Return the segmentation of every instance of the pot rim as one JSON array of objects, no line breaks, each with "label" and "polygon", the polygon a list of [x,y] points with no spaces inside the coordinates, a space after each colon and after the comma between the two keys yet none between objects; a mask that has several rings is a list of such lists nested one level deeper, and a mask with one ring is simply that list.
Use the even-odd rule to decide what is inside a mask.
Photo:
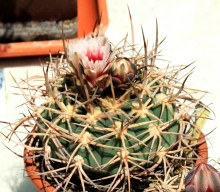
[{"label": "pot rim", "polygon": [[[90,34],[95,30],[99,30],[99,34],[104,34],[105,31],[108,25],[108,16],[107,9],[106,0],[77,0],[77,18],[78,22],[77,33],[77,38],[71,39],[72,40],[76,40]],[[48,55],[48,53],[54,54],[58,54],[59,52],[63,51],[63,40],[50,40],[48,41],[34,41],[26,42],[4,43],[0,43],[0,58],[19,57],[33,56]],[[87,21],[89,16],[89,22]],[[99,26],[96,24],[99,23]]]}]

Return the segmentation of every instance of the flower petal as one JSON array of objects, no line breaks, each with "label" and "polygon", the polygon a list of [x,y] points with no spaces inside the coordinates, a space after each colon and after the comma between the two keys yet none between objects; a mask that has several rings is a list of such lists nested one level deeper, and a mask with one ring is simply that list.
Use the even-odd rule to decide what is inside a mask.
[{"label": "flower petal", "polygon": [[[85,39],[76,41],[68,45],[68,54],[73,66],[78,69],[74,72],[79,74],[78,68],[79,62],[83,69],[83,71],[82,72],[86,74],[86,78],[89,83],[95,88],[99,83],[100,85],[100,79],[102,79],[102,81],[109,81],[109,79],[110,78],[106,77],[110,75],[110,70],[112,67],[112,61],[114,61],[115,55],[116,52],[111,52],[111,48],[110,44],[105,37],[86,37]],[[109,84],[108,82],[101,82],[102,86],[105,86]],[[74,54],[77,54],[78,59],[74,58]]]}]

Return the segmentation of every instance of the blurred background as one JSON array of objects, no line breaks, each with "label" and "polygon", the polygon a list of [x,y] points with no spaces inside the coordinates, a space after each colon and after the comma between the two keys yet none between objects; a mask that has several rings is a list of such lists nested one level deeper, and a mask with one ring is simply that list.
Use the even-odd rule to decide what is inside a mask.
[{"label": "blurred background", "polygon": [[[204,90],[208,92],[202,100],[205,103],[215,112],[210,116],[213,120],[208,121],[203,130],[205,134],[214,131],[208,135],[209,161],[211,164],[220,157],[220,76],[220,51],[219,47],[220,43],[220,1],[218,0],[158,0],[107,0],[107,5],[109,20],[109,24],[105,34],[113,44],[117,44],[128,32],[128,39],[131,40],[131,28],[128,8],[129,6],[134,27],[135,40],[135,44],[139,45],[143,45],[141,26],[143,27],[145,37],[148,41],[149,49],[153,46],[155,40],[156,20],[157,18],[159,29],[159,40],[166,39],[161,46],[161,57],[169,62],[163,62],[164,66],[168,64],[173,65],[185,65],[195,61],[193,65],[194,71],[187,81],[186,86],[194,88]],[[42,70],[39,65],[41,61],[34,63],[30,66],[18,66],[0,68],[0,121],[12,121],[19,118],[21,113],[25,110],[24,106],[15,108],[25,100],[21,96],[11,94],[15,92],[13,87],[14,83],[10,73],[17,79],[21,79],[34,74],[42,74]],[[2,134],[0,137],[0,191],[5,192],[34,192],[35,189],[24,174],[23,167],[23,160],[9,151],[2,143],[9,144],[4,141]],[[17,148],[18,153],[22,154],[22,148]],[[0,125],[3,130],[4,126]],[[15,146],[10,144],[13,148]]]}]

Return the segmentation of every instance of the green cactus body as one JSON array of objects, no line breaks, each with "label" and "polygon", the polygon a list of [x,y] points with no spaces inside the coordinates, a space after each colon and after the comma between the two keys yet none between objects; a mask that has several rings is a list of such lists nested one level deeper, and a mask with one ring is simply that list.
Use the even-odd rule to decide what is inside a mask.
[{"label": "green cactus body", "polygon": [[[167,149],[173,145],[176,141],[178,136],[179,126],[178,121],[174,120],[174,115],[177,110],[174,104],[163,105],[167,101],[164,91],[163,85],[158,82],[154,86],[160,86],[160,90],[152,87],[149,93],[155,98],[151,98],[147,92],[143,92],[143,97],[140,102],[138,98],[134,93],[135,87],[125,98],[119,97],[114,98],[107,96],[100,99],[98,98],[92,103],[93,107],[93,112],[89,111],[89,104],[80,105],[82,99],[67,94],[63,88],[58,89],[55,93],[59,96],[67,111],[62,111],[55,101],[47,106],[41,113],[41,118],[37,119],[39,124],[38,128],[40,132],[44,128],[43,132],[49,133],[51,127],[55,128],[56,134],[42,137],[42,141],[51,148],[50,156],[53,158],[58,158],[65,155],[67,159],[81,156],[84,163],[83,169],[86,170],[88,175],[99,171],[99,176],[116,174],[119,170],[120,164],[127,160],[130,170],[135,171],[141,169],[135,165],[140,165],[140,167],[147,168],[158,163],[158,153]],[[68,134],[73,136],[74,139],[71,140],[66,137]],[[49,121],[52,125],[48,125]],[[141,94],[139,91],[137,94]],[[121,169],[125,166],[124,164]]]},{"label": "green cactus body", "polygon": [[[129,45],[125,39],[122,47],[111,49],[111,44],[103,37],[85,37],[87,38],[69,43],[65,54],[55,60],[51,58],[47,69],[44,73],[43,83],[39,85],[32,85],[32,81],[43,79],[37,77],[29,78],[18,84],[19,89],[25,83],[25,88],[21,88],[29,106],[32,110],[30,115],[20,120],[13,130],[11,136],[15,133],[19,127],[31,128],[35,132],[28,132],[27,141],[20,139],[26,150],[33,152],[33,161],[37,160],[42,164],[39,168],[47,180],[52,179],[54,191],[108,191],[106,192],[133,190],[141,191],[147,188],[151,191],[173,191],[179,185],[178,192],[184,188],[178,183],[183,184],[183,180],[193,160],[199,157],[196,150],[198,137],[194,133],[198,135],[200,131],[196,122],[200,117],[208,118],[198,113],[198,107],[203,107],[199,100],[192,97],[195,90],[183,87],[188,75],[182,83],[182,77],[178,78],[180,72],[190,66],[168,66],[162,69],[158,68],[155,63],[157,54],[157,49],[160,43],[156,42],[155,48],[148,52],[144,41],[145,55],[134,49],[134,45]],[[41,105],[36,104],[36,98],[44,101]],[[25,158],[29,158],[28,152]]]}]

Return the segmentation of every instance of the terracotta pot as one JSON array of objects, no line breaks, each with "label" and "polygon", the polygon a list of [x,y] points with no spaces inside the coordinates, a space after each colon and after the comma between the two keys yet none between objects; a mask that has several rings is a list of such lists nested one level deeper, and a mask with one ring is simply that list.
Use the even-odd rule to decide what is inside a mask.
[{"label": "terracotta pot", "polygon": [[[201,159],[202,160],[198,160],[195,162],[195,166],[201,163],[207,163],[208,161],[208,150],[207,143],[206,141],[204,142],[200,145],[199,144],[198,150],[198,154]],[[202,132],[200,135],[200,140],[199,138],[198,142],[201,142],[205,140],[205,136]]]},{"label": "terracotta pot", "polygon": [[[42,176],[37,175],[36,173],[40,171],[38,170],[36,165],[32,158],[30,158],[25,161],[25,168],[30,179],[35,187],[41,192],[51,192],[55,189],[54,188],[48,181],[44,180]],[[28,154],[29,157],[33,156],[33,152],[29,152]],[[24,156],[26,156],[27,154],[27,150],[24,151]]]},{"label": "terracotta pot", "polygon": [[[25,160],[25,168],[29,177],[36,188],[41,192],[51,192],[55,189],[49,182],[44,180],[42,176],[37,175],[36,172],[39,172],[32,158]],[[200,156],[202,160],[197,160],[195,164],[195,166],[202,162],[205,163],[207,163],[208,159],[208,153],[207,144],[205,140],[205,136],[202,132],[200,136],[199,142],[205,141],[198,147],[198,152],[199,158]],[[24,153],[24,157],[28,156],[29,157],[33,156],[33,152],[29,152],[27,156],[27,150],[25,150]]]},{"label": "terracotta pot", "polygon": [[[95,26],[97,26],[97,21],[100,21],[100,25],[99,30],[101,34],[106,30],[108,23],[108,16],[107,11],[106,0],[77,0],[77,20],[78,24],[77,31],[77,38],[81,38],[90,33],[93,32]],[[63,45],[62,40],[51,40],[49,41],[35,41],[29,42],[7,43],[0,43],[0,58],[18,57],[35,56],[44,55],[48,55],[48,53],[55,54],[63,50]],[[44,15],[40,12],[35,13],[34,11],[32,18],[38,18],[38,14]],[[18,12],[23,6],[18,7]],[[7,0],[6,4],[11,4]],[[64,19],[66,16],[63,12]],[[21,0],[15,0],[18,2]],[[35,5],[38,1],[35,1]],[[16,15],[19,13],[15,13],[15,17]]]}]

